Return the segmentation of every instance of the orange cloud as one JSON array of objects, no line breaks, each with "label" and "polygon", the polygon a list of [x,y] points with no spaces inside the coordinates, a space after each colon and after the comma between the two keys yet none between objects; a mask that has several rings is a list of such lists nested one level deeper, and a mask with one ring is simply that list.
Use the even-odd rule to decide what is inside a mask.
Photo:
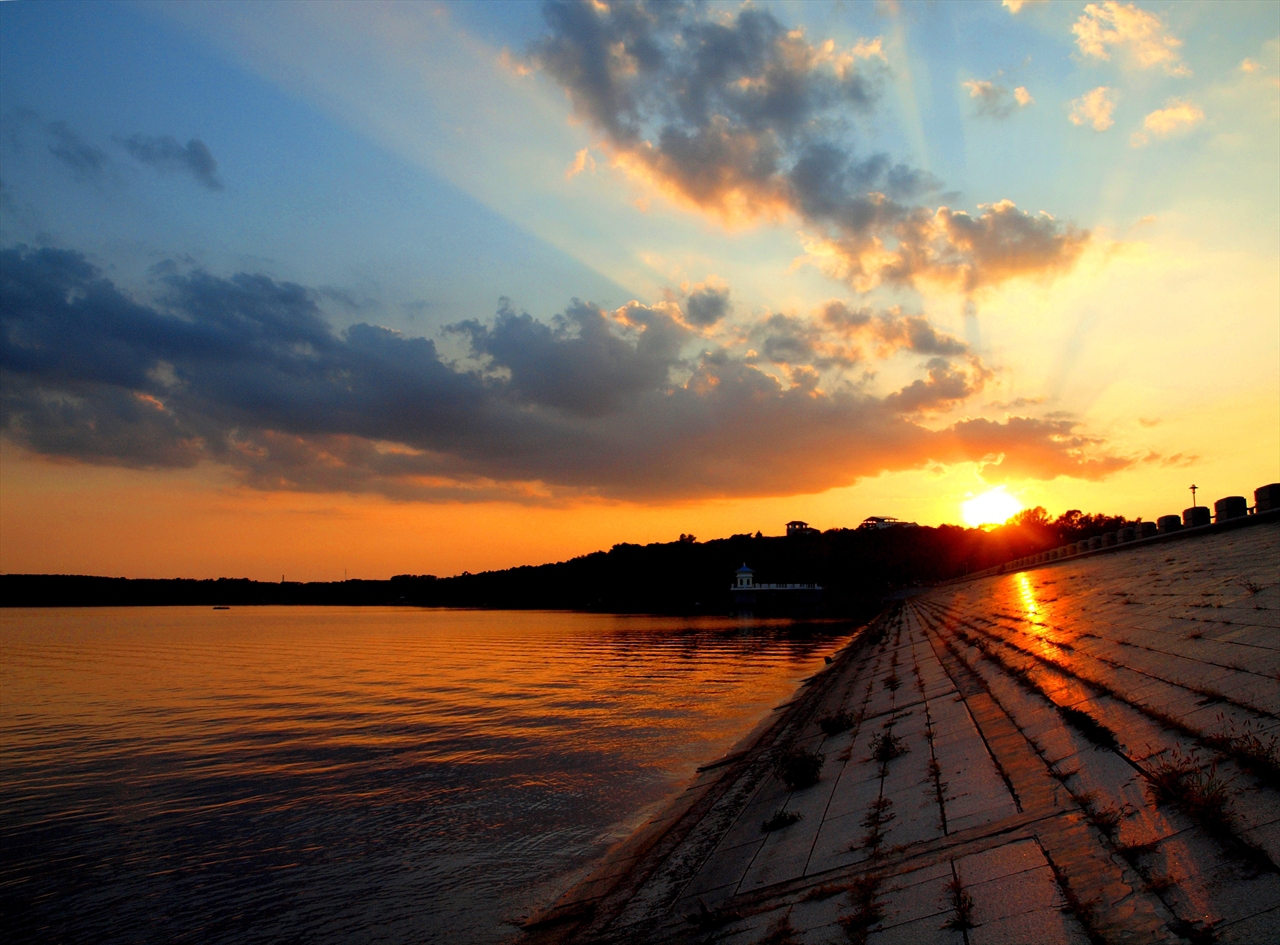
[{"label": "orange cloud", "polygon": [[[822,259],[823,268],[862,290],[884,281],[910,283],[917,279],[953,284],[967,292],[1024,273],[1054,274],[1072,265],[1087,234],[1044,215],[1028,216],[1006,201],[983,207],[979,218],[923,203],[943,187],[932,175],[879,154],[858,156],[849,114],[870,109],[878,98],[884,58],[879,42],[863,42],[841,52],[831,41],[811,44],[801,30],[787,30],[770,12],[749,7],[716,16],[698,7],[621,5],[557,5],[547,8],[550,33],[534,52],[540,67],[565,87],[576,113],[598,131],[614,165],[651,193],[735,227],[795,217],[803,223],[809,256]],[[966,83],[981,112],[999,118],[1034,101],[1025,87],[1012,91],[984,79]]]},{"label": "orange cloud", "polygon": [[967,294],[1022,276],[1046,276],[1070,269],[1091,237],[1088,231],[1061,224],[1045,212],[1034,215],[1020,211],[1012,201],[1006,200],[982,207],[978,217],[942,206],[932,213],[916,211],[890,229],[893,244],[877,236],[861,240],[853,238],[827,240],[812,244],[811,253],[826,270],[865,291],[885,281],[906,284],[922,281],[955,288]]},{"label": "orange cloud", "polygon": [[1169,75],[1190,76],[1190,71],[1181,61],[1178,51],[1182,44],[1180,40],[1168,33],[1160,18],[1131,4],[1122,5],[1114,0],[1107,0],[1102,4],[1088,3],[1072,29],[1079,49],[1087,57],[1109,61],[1112,48],[1124,50],[1130,60],[1140,68],[1162,67]]},{"label": "orange cloud", "polygon": [[[371,493],[407,500],[555,502],[586,495],[662,503],[702,497],[787,495],[849,485],[861,477],[940,462],[977,462],[1000,478],[1098,477],[1129,463],[1064,420],[964,421],[939,431],[923,421],[980,393],[989,373],[963,343],[937,331],[921,316],[865,313],[837,303],[824,307],[821,326],[929,357],[922,376],[881,397],[847,384],[823,391],[818,373],[835,344],[811,323],[778,315],[764,325],[791,382],[786,384],[727,347],[706,346],[694,360],[681,355],[685,342],[705,343],[682,322],[674,301],[647,306],[634,301],[611,312],[577,300],[547,324],[504,304],[492,321],[467,320],[448,329],[469,343],[474,369],[442,360],[432,342],[361,323],[335,334],[316,305],[317,292],[245,273],[226,280],[201,271],[168,277],[168,308],[159,311],[128,296],[79,254],[61,250],[0,250],[6,278],[0,289],[0,329],[5,333],[3,437],[42,457],[103,466],[167,469],[216,466],[256,490]],[[728,303],[727,288],[699,301],[709,319]],[[983,224],[954,216],[948,226],[981,232]]]},{"label": "orange cloud", "polygon": [[1113,113],[1115,105],[1111,97],[1111,88],[1100,86],[1071,102],[1072,109],[1068,119],[1077,126],[1090,125],[1097,131],[1104,131],[1114,125]]},{"label": "orange cloud", "polygon": [[1177,132],[1188,129],[1203,121],[1205,113],[1198,107],[1185,99],[1169,99],[1164,108],[1149,113],[1144,120],[1143,131],[1134,133],[1131,137],[1131,146],[1140,147],[1148,143],[1151,136],[1162,138],[1167,137]]}]

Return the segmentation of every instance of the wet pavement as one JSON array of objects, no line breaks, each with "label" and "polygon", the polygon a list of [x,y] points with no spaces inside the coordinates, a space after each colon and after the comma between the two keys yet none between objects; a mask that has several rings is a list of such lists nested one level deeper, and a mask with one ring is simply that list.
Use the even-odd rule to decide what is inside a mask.
[{"label": "wet pavement", "polygon": [[[1229,530],[930,589],[878,618],[743,749],[702,773],[681,800],[537,919],[529,941],[781,943],[863,942],[874,945],[1202,942],[1265,943],[1280,939],[1280,522]],[[775,767],[780,752],[794,747],[823,756],[821,778],[812,786],[789,788]]]}]

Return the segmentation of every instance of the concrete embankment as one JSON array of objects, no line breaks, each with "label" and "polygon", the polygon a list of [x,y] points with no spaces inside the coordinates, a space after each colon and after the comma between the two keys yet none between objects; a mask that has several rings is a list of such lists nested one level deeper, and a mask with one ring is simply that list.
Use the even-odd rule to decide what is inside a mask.
[{"label": "concrete embankment", "polygon": [[[863,942],[872,943],[1271,942],[1280,934],[1280,522],[1251,526],[932,589],[883,613],[738,752],[702,772],[674,806],[624,844],[589,878],[532,920],[527,942]],[[789,783],[774,763],[786,748],[824,756],[816,784]]]}]

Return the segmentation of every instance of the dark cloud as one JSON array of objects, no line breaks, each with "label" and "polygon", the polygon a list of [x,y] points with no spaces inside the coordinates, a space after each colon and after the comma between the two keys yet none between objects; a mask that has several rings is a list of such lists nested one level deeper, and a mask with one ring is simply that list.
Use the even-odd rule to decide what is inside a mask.
[{"label": "dark cloud", "polygon": [[856,347],[841,343],[839,339],[833,339],[815,323],[803,318],[776,313],[766,318],[752,333],[759,345],[760,355],[766,360],[780,365],[797,366],[810,366],[819,370],[851,367],[862,359],[862,354]]},{"label": "dark cloud", "polygon": [[128,138],[120,139],[120,143],[135,160],[163,171],[189,173],[201,185],[211,190],[220,190],[224,187],[217,175],[217,163],[207,146],[198,138],[191,139],[183,146],[172,136],[150,136],[135,134]]},{"label": "dark cloud", "polygon": [[872,309],[867,307],[850,308],[845,302],[834,300],[822,307],[819,314],[823,322],[829,327],[843,333],[847,333],[861,329],[868,325],[873,317],[874,313]]},{"label": "dark cloud", "polygon": [[849,113],[867,111],[876,97],[876,67],[826,45],[815,46],[764,11],[747,7],[726,18],[711,17],[703,7],[684,3],[630,3],[605,6],[583,3],[548,3],[543,9],[550,33],[532,50],[536,62],[568,91],[576,112],[604,133],[612,147],[638,173],[651,177],[676,197],[727,216],[754,216],[787,208],[792,201],[787,170],[798,152],[814,146],[822,129],[837,131],[847,125]]},{"label": "dark cloud", "polygon": [[879,338],[886,343],[920,354],[947,356],[967,354],[970,350],[966,343],[937,331],[924,316],[902,316],[895,314],[884,315],[874,323]]},{"label": "dark cloud", "polygon": [[696,290],[688,295],[685,307],[685,318],[689,324],[702,328],[711,327],[731,311],[730,293],[728,288],[719,288],[708,286]]},{"label": "dark cloud", "polygon": [[823,392],[812,364],[796,365],[790,386],[719,347],[682,362],[679,349],[692,335],[673,304],[628,305],[611,312],[577,301],[548,325],[503,305],[492,322],[467,321],[454,327],[471,345],[475,368],[445,362],[432,341],[363,323],[335,333],[317,306],[317,291],[253,274],[222,277],[166,267],[155,302],[143,303],[124,293],[81,255],[63,250],[13,248],[0,251],[0,424],[5,436],[44,456],[133,467],[180,467],[202,462],[218,463],[255,488],[375,492],[401,498],[545,500],[556,496],[594,494],[646,501],[822,491],[877,473],[941,462],[979,462],[995,478],[1099,477],[1128,464],[1065,420],[965,421],[937,431],[921,425],[918,416],[960,401],[981,387],[980,373],[942,358],[929,361],[925,377],[882,399],[848,388]]},{"label": "dark cloud", "polygon": [[25,108],[14,108],[7,112],[2,121],[4,143],[16,150],[22,150],[29,134],[33,134],[43,140],[48,153],[83,181],[98,178],[109,162],[105,152],[86,141],[63,120],[45,122],[36,111]]},{"label": "dark cloud", "polygon": [[986,379],[985,373],[981,371],[966,371],[955,368],[946,358],[933,358],[927,363],[927,378],[917,380],[887,397],[885,402],[890,409],[904,413],[947,410],[981,391]]},{"label": "dark cloud", "polygon": [[[886,66],[877,41],[842,50],[829,41],[815,44],[765,11],[746,6],[731,14],[693,3],[604,3],[576,0],[544,4],[548,33],[530,52],[534,63],[566,90],[576,114],[600,133],[617,166],[678,202],[735,223],[797,215],[813,230],[834,275],[864,291],[881,282],[910,284],[922,279],[953,284],[967,293],[1018,276],[1060,272],[1073,265],[1089,235],[1045,216],[1027,215],[1005,200],[976,217],[923,203],[938,196],[939,180],[881,154],[859,155],[853,117],[871,111]],[[1030,103],[1025,89],[1016,89],[1015,102]]]},{"label": "dark cloud", "polygon": [[508,391],[522,402],[558,409],[577,416],[599,416],[616,411],[623,402],[641,393],[667,386],[669,372],[678,362],[679,350],[688,333],[665,311],[633,304],[620,311],[620,319],[610,318],[600,307],[577,300],[549,326],[524,313],[517,314],[504,298],[492,327],[471,319],[446,329],[467,335],[474,355],[488,359],[489,367],[506,372]]},{"label": "dark cloud", "polygon": [[106,154],[101,150],[87,143],[62,121],[53,121],[45,126],[46,132],[52,140],[48,145],[48,152],[80,176],[88,179],[97,176],[107,163]]}]

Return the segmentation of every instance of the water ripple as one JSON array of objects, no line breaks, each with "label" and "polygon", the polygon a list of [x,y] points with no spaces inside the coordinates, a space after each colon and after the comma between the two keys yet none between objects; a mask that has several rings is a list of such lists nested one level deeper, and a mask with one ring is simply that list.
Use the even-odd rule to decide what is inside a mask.
[{"label": "water ripple", "polygon": [[822,662],[846,627],[832,625],[800,631],[784,622],[380,608],[244,608],[215,612],[198,608],[0,610],[0,909],[8,942],[494,942],[512,932],[502,921],[535,907],[667,797],[696,765],[727,749]]}]

